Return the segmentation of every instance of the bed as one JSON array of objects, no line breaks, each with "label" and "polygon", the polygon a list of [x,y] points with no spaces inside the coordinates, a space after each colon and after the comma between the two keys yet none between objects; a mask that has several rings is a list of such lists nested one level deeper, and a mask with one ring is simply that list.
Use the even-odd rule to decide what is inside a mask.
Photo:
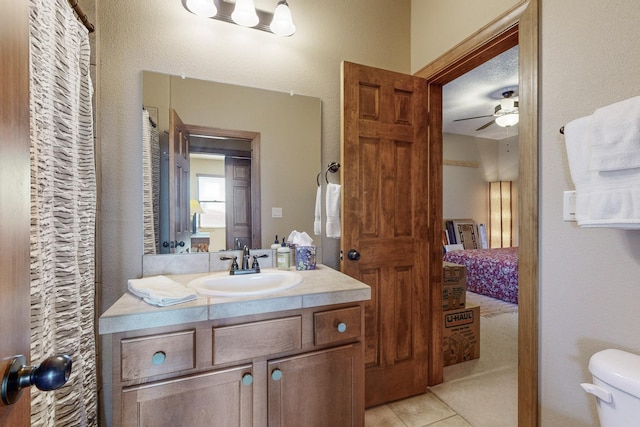
[{"label": "bed", "polygon": [[509,248],[481,249],[454,250],[444,254],[444,261],[467,266],[467,290],[494,298],[513,303],[518,303],[518,247]]}]

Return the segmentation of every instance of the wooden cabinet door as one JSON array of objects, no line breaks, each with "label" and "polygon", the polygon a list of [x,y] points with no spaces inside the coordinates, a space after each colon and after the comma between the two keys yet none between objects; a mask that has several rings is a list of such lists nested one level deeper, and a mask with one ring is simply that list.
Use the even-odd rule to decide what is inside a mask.
[{"label": "wooden cabinet door", "polygon": [[268,399],[269,427],[291,427],[364,426],[364,406],[363,389],[364,385],[362,347],[359,343],[272,361],[268,362]]},{"label": "wooden cabinet door", "polygon": [[253,388],[252,373],[251,365],[248,365],[209,373],[134,386],[123,389],[122,396],[122,426],[174,427],[178,426],[201,427],[249,427],[253,425]]},{"label": "wooden cabinet door", "polygon": [[346,62],[343,64],[342,213],[343,217],[341,247],[344,258],[341,262],[342,272],[371,286],[371,298],[365,309],[366,407],[426,392],[427,386],[429,319],[429,265],[432,250],[442,250],[429,245],[429,211],[438,203],[430,200],[429,148],[427,144],[427,85],[425,79]]}]

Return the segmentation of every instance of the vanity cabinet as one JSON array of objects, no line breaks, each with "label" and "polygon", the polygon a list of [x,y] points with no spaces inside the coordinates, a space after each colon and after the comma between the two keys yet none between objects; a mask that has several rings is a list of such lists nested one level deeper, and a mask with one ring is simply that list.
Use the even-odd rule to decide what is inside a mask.
[{"label": "vanity cabinet", "polygon": [[215,320],[158,328],[137,330],[113,334],[113,419],[116,426],[154,426],[289,427],[364,426],[364,401],[363,302],[351,303]]}]

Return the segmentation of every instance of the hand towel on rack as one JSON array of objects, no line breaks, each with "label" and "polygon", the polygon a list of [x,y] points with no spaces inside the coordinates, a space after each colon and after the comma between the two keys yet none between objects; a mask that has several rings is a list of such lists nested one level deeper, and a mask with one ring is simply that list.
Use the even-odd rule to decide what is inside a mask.
[{"label": "hand towel on rack", "polygon": [[594,113],[591,125],[591,133],[589,137],[591,152],[588,169],[596,171],[609,171],[629,169],[640,167],[640,96],[632,98],[597,109]]},{"label": "hand towel on rack", "polygon": [[139,297],[149,304],[160,306],[168,306],[190,301],[197,299],[197,294],[181,284],[165,276],[160,275],[128,280],[128,288],[130,292]]},{"label": "hand towel on rack", "polygon": [[317,185],[317,191],[315,205],[314,229],[314,235],[321,235],[321,225],[322,207],[321,203],[322,197],[322,189],[321,185]]},{"label": "hand towel on rack", "polygon": [[340,211],[340,204],[341,186],[338,184],[328,183],[326,190],[326,234],[328,238],[332,238],[339,239],[341,236]]},{"label": "hand towel on rack", "polygon": [[600,172],[589,170],[589,155],[588,142],[593,116],[587,116],[568,123],[565,127],[565,139],[571,177],[574,183],[576,191],[576,220],[581,227],[604,227],[630,229],[640,229],[640,168],[606,172]]}]

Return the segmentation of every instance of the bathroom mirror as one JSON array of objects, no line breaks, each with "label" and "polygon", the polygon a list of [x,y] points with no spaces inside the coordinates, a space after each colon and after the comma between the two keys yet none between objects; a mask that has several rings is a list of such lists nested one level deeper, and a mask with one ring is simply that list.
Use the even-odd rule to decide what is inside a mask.
[{"label": "bathroom mirror", "polygon": [[[257,199],[250,199],[248,190],[242,193],[253,206],[248,212],[243,202],[236,203],[232,209],[241,223],[251,210],[257,215],[258,230],[249,226],[249,232],[254,236],[250,247],[269,247],[275,236],[286,237],[292,230],[307,231],[320,244],[320,237],[312,235],[318,174],[321,170],[321,101],[317,98],[144,71],[143,76],[143,120],[150,120],[143,124],[143,171],[145,178],[144,192],[145,254],[226,250],[246,242],[243,238],[227,239],[229,212],[223,207],[231,202],[220,199],[237,196],[238,190],[220,191],[221,196],[203,196],[203,191],[222,189],[230,179],[229,159],[248,159],[254,177],[251,192]],[[163,247],[160,224],[170,215],[169,189],[183,188],[182,199],[188,198],[187,208],[173,213],[191,242],[171,248]],[[177,173],[169,179],[169,166],[170,113],[174,110],[187,131],[176,132],[186,145],[182,152],[190,153],[189,176],[182,180]]]}]

